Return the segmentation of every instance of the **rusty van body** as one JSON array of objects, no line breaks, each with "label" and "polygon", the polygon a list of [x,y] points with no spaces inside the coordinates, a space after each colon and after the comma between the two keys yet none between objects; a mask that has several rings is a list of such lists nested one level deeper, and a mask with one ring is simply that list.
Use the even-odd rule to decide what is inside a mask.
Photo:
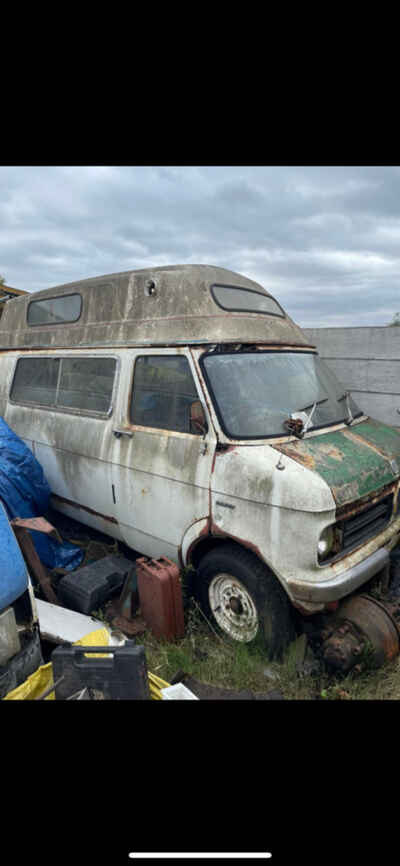
[{"label": "rusty van body", "polygon": [[223,630],[238,640],[251,641],[261,634],[271,654],[280,652],[291,636],[291,604],[308,614],[322,610],[358,589],[387,566],[390,552],[400,539],[400,432],[365,416],[318,356],[315,348],[272,296],[256,282],[225,269],[203,265],[183,265],[125,272],[71,283],[9,301],[0,322],[0,414],[33,451],[51,484],[54,507],[152,557],[164,555],[196,570],[195,592]]}]

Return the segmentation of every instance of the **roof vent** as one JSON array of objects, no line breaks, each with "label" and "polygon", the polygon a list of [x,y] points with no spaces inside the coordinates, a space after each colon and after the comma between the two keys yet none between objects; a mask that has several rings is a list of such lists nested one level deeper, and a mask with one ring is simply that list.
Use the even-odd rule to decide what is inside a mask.
[{"label": "roof vent", "polygon": [[156,285],[154,279],[150,279],[145,282],[145,295],[148,296],[155,296],[157,293]]}]

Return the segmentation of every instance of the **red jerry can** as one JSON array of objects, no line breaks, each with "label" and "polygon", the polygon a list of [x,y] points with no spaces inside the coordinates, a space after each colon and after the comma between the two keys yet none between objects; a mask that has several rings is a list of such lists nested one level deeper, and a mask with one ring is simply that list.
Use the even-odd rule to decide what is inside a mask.
[{"label": "red jerry can", "polygon": [[161,557],[157,560],[143,557],[136,560],[136,571],[141,614],[150,629],[156,637],[171,641],[183,637],[185,632],[182,592],[178,566],[165,557]]}]

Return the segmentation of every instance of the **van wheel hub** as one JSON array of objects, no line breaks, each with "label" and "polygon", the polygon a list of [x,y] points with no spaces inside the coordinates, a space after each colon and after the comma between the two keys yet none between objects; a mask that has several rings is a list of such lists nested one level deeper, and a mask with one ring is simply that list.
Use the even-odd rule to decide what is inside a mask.
[{"label": "van wheel hub", "polygon": [[209,585],[209,600],[211,609],[220,628],[236,640],[248,642],[255,638],[258,628],[258,619],[256,607],[252,598],[245,586],[234,576],[223,573],[215,576]]}]

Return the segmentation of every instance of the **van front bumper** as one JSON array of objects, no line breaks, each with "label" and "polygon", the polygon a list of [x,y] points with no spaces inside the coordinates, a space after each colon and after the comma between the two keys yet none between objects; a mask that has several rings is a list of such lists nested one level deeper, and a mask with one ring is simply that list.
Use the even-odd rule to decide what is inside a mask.
[{"label": "van front bumper", "polygon": [[364,560],[339,575],[324,580],[308,582],[288,581],[288,590],[293,602],[300,601],[306,601],[316,603],[324,603],[338,600],[348,595],[368,581],[389,564],[390,552],[384,547],[378,549]]}]

